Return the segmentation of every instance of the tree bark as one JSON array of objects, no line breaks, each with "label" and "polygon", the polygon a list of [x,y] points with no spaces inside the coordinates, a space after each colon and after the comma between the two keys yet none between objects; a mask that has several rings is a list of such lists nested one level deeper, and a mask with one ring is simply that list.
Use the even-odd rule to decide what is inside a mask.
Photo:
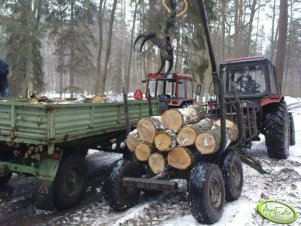
[{"label": "tree bark", "polygon": [[131,71],[132,58],[133,50],[134,37],[135,31],[136,20],[137,14],[138,2],[135,2],[135,6],[133,20],[131,34],[131,38],[130,53],[129,57],[127,73],[124,80],[125,82],[125,86],[126,92],[128,92],[130,88],[129,83],[130,85]]},{"label": "tree bark", "polygon": [[202,120],[199,123],[191,125],[186,126],[180,129],[177,135],[177,141],[180,146],[191,146],[195,144],[195,141],[197,137],[202,131],[206,131],[211,129],[215,121],[207,118]]},{"label": "tree bark", "polygon": [[206,112],[205,108],[199,105],[193,105],[195,106],[190,106],[186,108],[178,109],[170,109],[166,111],[162,114],[161,119],[163,127],[164,127],[170,130],[176,131],[180,129],[182,127],[189,124],[194,124],[198,122],[202,119],[206,117]]},{"label": "tree bark", "polygon": [[100,92],[100,85],[102,76],[102,72],[101,61],[102,57],[103,39],[103,21],[105,9],[105,6],[106,0],[100,0],[99,3],[98,23],[99,32],[99,36],[98,40],[99,42],[97,58],[96,78],[95,88],[94,90],[95,94],[101,93]]},{"label": "tree bark", "polygon": [[110,17],[109,29],[108,36],[108,41],[106,53],[105,59],[104,72],[102,75],[102,77],[100,87],[100,94],[103,94],[105,91],[106,86],[107,82],[107,77],[108,69],[110,54],[111,54],[112,40],[113,27],[115,18],[115,13],[117,5],[117,0],[114,0],[112,9]]},{"label": "tree bark", "polygon": [[275,62],[276,68],[276,75],[278,88],[281,94],[283,76],[284,72],[284,68],[286,53],[286,42],[287,36],[288,16],[288,5],[287,0],[280,0],[280,11],[278,24],[279,28],[279,33],[277,46],[276,63]]}]

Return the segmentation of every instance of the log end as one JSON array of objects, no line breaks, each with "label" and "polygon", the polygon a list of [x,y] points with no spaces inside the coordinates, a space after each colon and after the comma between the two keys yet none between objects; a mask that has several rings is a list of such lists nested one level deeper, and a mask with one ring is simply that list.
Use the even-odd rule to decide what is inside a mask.
[{"label": "log end", "polygon": [[145,142],[153,143],[155,134],[156,132],[156,128],[152,121],[149,119],[145,118],[140,120],[137,125],[137,129],[139,136],[142,141],[147,141]]},{"label": "log end", "polygon": [[168,164],[172,167],[181,170],[185,170],[189,168],[192,165],[193,161],[191,155],[190,155],[188,150],[184,147],[178,146],[170,151],[168,154]]},{"label": "log end", "polygon": [[178,132],[177,139],[178,144],[182,146],[191,146],[195,143],[195,139],[196,139],[198,133],[197,132],[193,127],[187,126],[185,127],[184,127]]},{"label": "log end", "polygon": [[151,170],[154,174],[158,174],[163,172],[165,167],[165,160],[162,154],[158,153],[155,153],[151,155],[148,160],[148,163]]},{"label": "log end", "polygon": [[169,109],[163,113],[161,118],[162,124],[164,127],[164,128],[175,131],[175,130],[179,130],[182,127],[183,123],[183,119],[181,113],[175,109]]},{"label": "log end", "polygon": [[158,132],[155,137],[154,140],[155,147],[160,151],[169,151],[170,147],[172,143],[172,139],[170,135],[164,132]]},{"label": "log end", "polygon": [[135,151],[135,155],[138,160],[142,162],[144,162],[148,160],[152,152],[151,144],[144,142],[142,143],[140,143],[136,146]]},{"label": "log end", "polygon": [[202,154],[212,154],[217,151],[218,145],[214,137],[211,133],[207,132],[206,132],[198,135],[195,142],[195,145],[198,151]]}]

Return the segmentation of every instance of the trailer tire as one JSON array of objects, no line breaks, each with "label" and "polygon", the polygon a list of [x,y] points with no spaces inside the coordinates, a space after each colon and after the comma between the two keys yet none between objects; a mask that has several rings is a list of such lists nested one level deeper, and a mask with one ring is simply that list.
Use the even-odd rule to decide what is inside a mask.
[{"label": "trailer tire", "polygon": [[88,173],[88,169],[86,161],[84,157],[78,154],[72,154],[63,159],[59,167],[54,184],[53,194],[54,200],[54,204],[57,209],[64,209],[69,208],[77,204],[82,198],[85,192],[87,184]]},{"label": "trailer tire", "polygon": [[282,103],[272,104],[268,106],[265,112],[264,123],[264,132],[266,140],[267,151],[270,158],[281,159],[287,159],[289,154],[289,118],[287,110],[286,102],[280,102]]},{"label": "trailer tire", "polygon": [[222,173],[218,166],[214,164],[204,163],[198,163],[192,170],[190,176],[188,188],[189,194],[189,205],[191,212],[193,216],[199,223],[206,224],[212,224],[217,222],[220,218],[222,214],[225,201],[225,191],[223,178]]},{"label": "trailer tire", "polygon": [[8,173],[4,176],[1,177],[0,175],[0,189],[3,188],[10,179],[12,177],[12,173],[10,172]]},{"label": "trailer tire", "polygon": [[[6,172],[6,175],[4,176],[0,176],[0,189],[3,188],[10,179],[12,177],[12,173],[10,172]],[[9,152],[3,152],[5,153],[0,153],[1,157],[0,156],[0,161],[8,161],[12,156],[10,155],[13,155]]]},{"label": "trailer tire", "polygon": [[295,129],[293,115],[292,113],[289,113],[289,120],[290,136],[290,145],[293,146],[296,144],[295,133]]},{"label": "trailer tire", "polygon": [[233,201],[238,199],[241,195],[243,184],[243,172],[242,163],[240,158],[237,154],[232,151],[227,153],[222,163],[222,168],[221,166],[224,181],[225,185],[226,201]]},{"label": "trailer tire", "polygon": [[103,187],[104,197],[106,201],[112,209],[119,211],[127,209],[135,205],[140,197],[141,190],[136,188],[124,187],[122,184],[122,179],[125,177],[135,177],[139,178],[143,175],[143,171],[137,163],[122,159],[114,163],[107,172],[104,183]]}]

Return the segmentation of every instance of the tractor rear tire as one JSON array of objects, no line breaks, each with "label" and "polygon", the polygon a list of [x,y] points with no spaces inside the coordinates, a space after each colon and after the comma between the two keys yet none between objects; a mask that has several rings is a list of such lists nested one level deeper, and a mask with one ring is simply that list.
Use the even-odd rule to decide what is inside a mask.
[{"label": "tractor rear tire", "polygon": [[289,136],[289,115],[287,109],[286,102],[280,102],[282,103],[272,104],[268,106],[265,112],[264,123],[264,132],[265,136],[268,155],[270,158],[281,159],[287,159],[289,154],[289,141],[290,143]]},{"label": "tractor rear tire", "polygon": [[242,163],[240,158],[237,154],[232,151],[231,151],[226,154],[226,155],[223,162],[221,167],[223,175],[225,186],[226,197],[226,201],[233,201],[238,199],[241,195],[243,184],[243,172]]},{"label": "tractor rear tire", "polygon": [[82,198],[85,192],[87,184],[88,173],[88,169],[86,161],[84,157],[78,154],[72,154],[67,157],[63,159],[59,167],[54,184],[53,197],[54,195],[54,206],[58,209],[66,209],[72,207],[78,203]]},{"label": "tractor rear tire", "polygon": [[289,119],[290,135],[290,145],[293,146],[296,144],[295,135],[295,129],[293,115],[292,113],[289,113]]},{"label": "tractor rear tire", "polygon": [[107,172],[104,183],[103,187],[104,197],[106,201],[112,209],[119,211],[127,209],[135,205],[140,197],[141,191],[140,189],[131,187],[123,187],[123,177],[134,177],[138,178],[143,175],[143,171],[137,163],[122,159],[114,163]]},{"label": "tractor rear tire", "polygon": [[223,178],[222,173],[218,166],[214,164],[203,163],[199,163],[193,168],[191,172],[188,186],[189,196],[189,205],[191,212],[193,216],[199,223],[206,224],[212,224],[217,222],[220,218],[222,214],[225,201],[225,191]]}]

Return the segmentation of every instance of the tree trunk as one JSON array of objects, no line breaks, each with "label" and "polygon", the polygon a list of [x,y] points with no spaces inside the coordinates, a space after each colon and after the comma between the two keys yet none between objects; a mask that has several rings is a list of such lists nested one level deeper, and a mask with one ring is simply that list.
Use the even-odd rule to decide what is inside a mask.
[{"label": "tree trunk", "polygon": [[178,146],[170,151],[167,158],[168,160],[168,165],[174,168],[181,170],[186,170],[192,166],[193,166],[197,159],[197,154],[185,147]]},{"label": "tree trunk", "polygon": [[150,143],[153,143],[154,141],[155,135],[157,131],[158,130],[162,128],[160,120],[160,117],[152,117],[150,118],[145,118],[140,120],[137,125],[137,129],[139,136],[142,141],[146,141]]},{"label": "tree trunk", "polygon": [[[227,141],[227,146],[232,143],[236,141],[238,139],[239,135],[239,129],[237,125],[232,121],[230,120],[226,120],[226,125]],[[222,121],[219,120],[215,121],[215,126],[221,127],[221,122]]]},{"label": "tree trunk", "polygon": [[138,160],[142,162],[146,162],[154,151],[154,149],[152,145],[153,144],[151,144],[147,142],[143,142],[141,143],[140,143],[136,146],[135,151],[135,155],[137,159]]},{"label": "tree trunk", "polygon": [[131,40],[130,53],[129,57],[127,73],[124,80],[125,82],[125,86],[126,92],[128,92],[130,87],[129,87],[131,75],[131,70],[132,58],[133,48],[134,38],[135,30],[136,20],[137,14],[138,2],[135,2],[135,6],[133,20],[131,34]]},{"label": "tree trunk", "polygon": [[95,90],[94,89],[95,94],[101,93],[100,92],[100,86],[102,76],[102,72],[101,61],[102,57],[103,39],[103,21],[105,9],[105,6],[106,0],[100,0],[99,3],[99,8],[98,21],[99,33],[99,37],[98,41],[99,41],[98,51],[97,60],[96,77]]},{"label": "tree trunk", "polygon": [[278,88],[281,94],[283,76],[284,72],[284,68],[286,53],[286,42],[287,36],[288,16],[288,5],[287,0],[280,0],[280,11],[278,24],[279,26],[279,33],[277,46],[276,63],[275,62],[276,68],[276,75]]},{"label": "tree trunk", "polygon": [[148,164],[151,171],[155,174],[159,174],[163,172],[165,168],[166,164],[165,159],[163,155],[159,153],[152,153],[148,160]]},{"label": "tree trunk", "polygon": [[195,141],[197,137],[202,131],[206,131],[211,129],[215,121],[207,118],[202,120],[199,123],[191,125],[186,126],[180,129],[177,135],[177,141],[180,146],[191,146],[195,144]]},{"label": "tree trunk", "polygon": [[206,116],[206,109],[203,107],[199,105],[195,105],[186,108],[180,109],[170,109],[166,111],[162,114],[161,119],[163,127],[164,127],[170,130],[176,131],[180,129],[182,127],[189,124],[194,124],[198,122]]},{"label": "tree trunk", "polygon": [[110,17],[109,31],[108,34],[108,41],[106,53],[105,59],[104,72],[102,76],[100,87],[100,92],[102,95],[105,91],[106,86],[107,82],[107,77],[109,61],[110,56],[111,52],[112,37],[114,21],[115,17],[115,13],[117,5],[117,0],[114,0],[112,9]]},{"label": "tree trunk", "polygon": [[250,18],[248,28],[248,33],[246,45],[246,52],[245,50],[246,54],[244,55],[248,56],[250,53],[250,48],[252,36],[253,24],[254,19],[256,10],[257,0],[253,0],[250,10],[251,11],[250,16]]},{"label": "tree trunk", "polygon": [[176,146],[176,134],[173,132],[169,130],[165,131],[160,131],[155,134],[154,142],[155,146],[158,150],[162,152],[166,152],[172,149]]}]

